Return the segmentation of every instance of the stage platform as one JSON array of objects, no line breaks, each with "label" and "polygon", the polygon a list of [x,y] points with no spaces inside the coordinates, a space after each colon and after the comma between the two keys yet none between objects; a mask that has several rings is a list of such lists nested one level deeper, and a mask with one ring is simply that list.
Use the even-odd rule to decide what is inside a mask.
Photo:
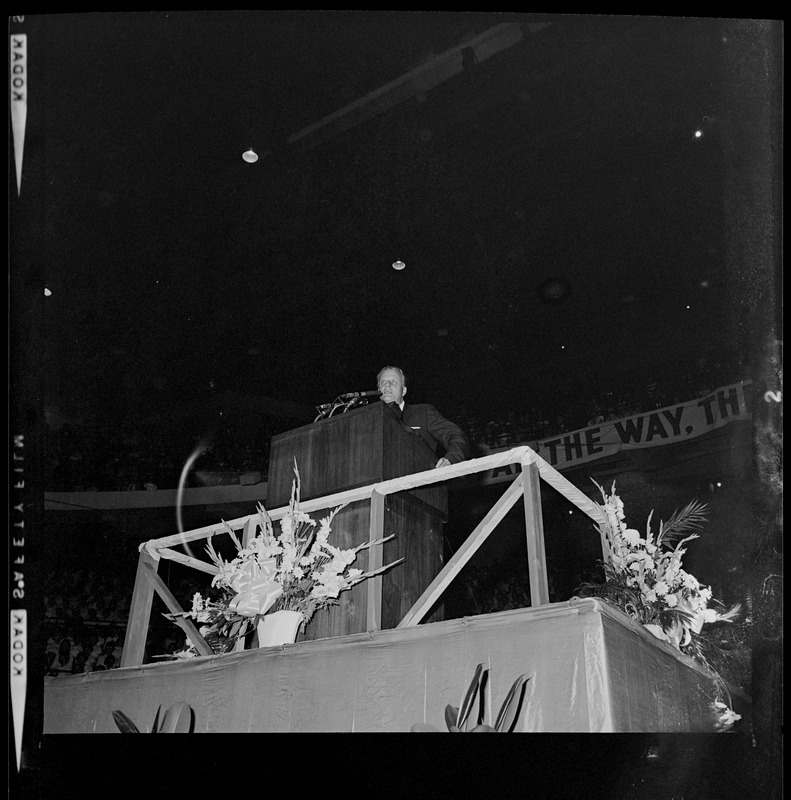
[{"label": "stage platform", "polygon": [[[448,703],[458,706],[479,662],[489,670],[489,722],[493,720],[515,678],[524,673],[529,679],[516,732],[703,732],[712,730],[711,701],[716,697],[713,677],[698,664],[657,639],[617,609],[595,598],[583,599],[404,628],[296,643],[292,645],[79,675],[45,679],[44,734],[116,733],[112,710],[121,710],[142,729],[149,730],[158,709],[184,700],[195,711],[195,733],[248,732],[408,732],[415,722],[427,722],[445,731],[444,710]],[[736,712],[749,715],[749,700],[733,698]]]}]

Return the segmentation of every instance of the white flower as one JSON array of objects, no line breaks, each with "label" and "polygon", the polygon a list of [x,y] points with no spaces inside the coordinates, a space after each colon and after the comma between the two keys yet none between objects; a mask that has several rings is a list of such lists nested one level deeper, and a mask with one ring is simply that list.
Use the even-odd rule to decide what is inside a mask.
[{"label": "white flower", "polygon": [[318,552],[326,547],[329,533],[329,529],[325,530],[320,528],[316,535],[314,544],[311,550]]},{"label": "white flower", "polygon": [[725,704],[720,701],[713,701],[712,707],[717,718],[717,722],[715,724],[715,728],[719,731],[726,731],[736,722],[741,719],[741,715],[737,714]]},{"label": "white flower", "polygon": [[256,557],[260,560],[265,560],[270,557],[277,556],[282,550],[280,543],[276,538],[271,537],[257,536],[252,539],[244,552],[240,553],[239,559],[245,559],[248,557]]},{"label": "white flower", "polygon": [[291,543],[285,543],[281,566],[282,572],[290,572],[293,568],[294,563],[296,559],[297,554],[295,545]]},{"label": "white flower", "polygon": [[630,555],[630,568],[635,569],[642,563],[643,570],[650,570],[655,568],[655,562],[646,552],[638,552]]},{"label": "white flower", "polygon": [[342,564],[344,568],[352,563],[356,560],[356,551],[353,549],[349,549],[347,550],[341,550],[337,555],[335,560],[338,564]]},{"label": "white flower", "polygon": [[696,613],[699,613],[705,610],[706,605],[700,596],[693,594],[689,595],[686,595],[685,600],[691,610]]},{"label": "white flower", "polygon": [[187,636],[185,643],[185,649],[181,651],[177,652],[173,654],[176,658],[183,659],[195,658],[199,655],[195,648],[195,646]]},{"label": "white flower", "polygon": [[684,586],[689,589],[697,590],[699,585],[697,579],[692,575],[682,570],[678,571]]},{"label": "white flower", "polygon": [[638,531],[634,529],[626,529],[623,534],[623,538],[630,547],[637,547],[641,543],[641,539],[640,535]]},{"label": "white flower", "polygon": [[218,573],[213,577],[211,585],[215,587],[219,584],[229,585],[238,571],[237,565],[233,562],[228,563],[224,562],[220,567]]},{"label": "white flower", "polygon": [[311,590],[311,597],[322,598],[326,597],[337,598],[342,590],[347,589],[347,581],[341,576],[327,572],[321,572],[316,576],[317,582]]},{"label": "white flower", "polygon": [[673,558],[668,559],[664,559],[664,566],[663,575],[665,580],[672,585],[679,579],[680,565],[677,559]]},{"label": "white flower", "polygon": [[659,580],[654,586],[654,590],[657,596],[664,596],[668,594],[669,587],[663,580]]},{"label": "white flower", "polygon": [[703,619],[705,623],[713,623],[717,621],[719,617],[718,613],[714,609],[710,609],[706,608],[703,612]]},{"label": "white flower", "polygon": [[643,596],[647,602],[652,603],[656,602],[657,596],[654,590],[649,590],[643,593]]},{"label": "white flower", "polygon": [[292,520],[290,516],[284,516],[280,521],[281,530],[283,539],[286,540],[292,539]]},{"label": "white flower", "polygon": [[675,608],[678,604],[679,600],[676,594],[666,594],[664,597],[664,601],[666,605],[670,608]]}]

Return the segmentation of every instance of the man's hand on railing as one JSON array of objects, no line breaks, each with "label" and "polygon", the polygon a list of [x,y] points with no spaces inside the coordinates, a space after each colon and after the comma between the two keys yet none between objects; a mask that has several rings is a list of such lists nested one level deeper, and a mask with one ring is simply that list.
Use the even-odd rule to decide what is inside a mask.
[{"label": "man's hand on railing", "polygon": [[449,466],[451,463],[447,458],[443,457],[444,458],[440,458],[435,466],[435,468],[440,468],[445,466]]}]

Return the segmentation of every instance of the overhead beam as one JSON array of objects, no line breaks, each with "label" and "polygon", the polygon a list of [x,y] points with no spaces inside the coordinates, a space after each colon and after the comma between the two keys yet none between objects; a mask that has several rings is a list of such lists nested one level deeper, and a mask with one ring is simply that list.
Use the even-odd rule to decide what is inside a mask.
[{"label": "overhead beam", "polygon": [[449,80],[463,71],[463,51],[471,49],[474,54],[476,63],[480,63],[522,41],[524,26],[532,33],[547,27],[550,23],[531,23],[523,26],[517,23],[504,23],[493,27],[470,40],[443,52],[429,61],[290,136],[286,144],[313,147],[394,107]]}]

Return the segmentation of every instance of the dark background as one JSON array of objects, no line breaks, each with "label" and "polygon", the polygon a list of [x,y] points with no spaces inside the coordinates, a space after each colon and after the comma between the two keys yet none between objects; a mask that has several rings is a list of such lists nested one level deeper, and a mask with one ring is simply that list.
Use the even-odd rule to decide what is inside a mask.
[{"label": "dark background", "polygon": [[[11,427],[28,437],[26,471],[35,490],[25,508],[30,530],[42,529],[45,424],[68,422],[97,437],[119,427],[156,429],[162,446],[189,455],[181,433],[201,438],[217,426],[216,396],[243,396],[264,407],[271,399],[312,406],[344,392],[371,389],[380,366],[395,363],[409,375],[410,400],[432,402],[443,412],[495,416],[536,402],[554,405],[658,382],[714,387],[752,377],[760,389],[777,389],[780,372],[781,30],[775,21],[734,19],[438,12],[315,12],[189,11],[28,15],[10,28],[29,34],[29,100],[21,194],[17,194],[11,141],[9,148],[11,319]],[[294,140],[295,134],[499,24],[519,24],[523,40],[363,122]],[[651,779],[644,740],[616,741],[620,768],[601,767],[601,786],[617,785],[621,796],[668,797],[671,777],[681,792],[695,745],[666,757]],[[728,769],[751,752],[740,744],[701,761],[683,790],[746,796]],[[756,480],[777,495],[776,418],[759,412],[754,440]],[[32,536],[26,545],[34,583],[54,554]],[[572,741],[556,760],[564,776],[591,748]],[[768,753],[754,774],[776,769],[776,754]],[[251,146],[261,158],[253,165],[240,157]],[[51,770],[41,780],[54,786],[59,772]]]},{"label": "dark background", "polygon": [[[768,32],[757,22],[687,18],[411,12],[212,12],[73,13],[30,17],[30,103],[21,199],[35,219],[35,269],[48,289],[41,324],[44,399],[49,411],[84,421],[169,420],[175,409],[209,391],[239,391],[314,405],[342,392],[369,389],[383,363],[399,363],[410,378],[412,397],[452,409],[461,397],[473,410],[517,407],[529,398],[550,398],[691,373],[726,381],[747,378],[754,311],[772,267],[764,262],[758,284],[742,258],[734,270],[732,225],[739,220],[740,179],[765,179],[768,164],[754,160],[768,134],[765,101],[771,91],[739,51],[746,46],[766,47]],[[348,130],[289,143],[290,136],[486,30],[505,23],[521,25],[523,41]],[[240,155],[250,146],[262,157],[251,166]]]}]

